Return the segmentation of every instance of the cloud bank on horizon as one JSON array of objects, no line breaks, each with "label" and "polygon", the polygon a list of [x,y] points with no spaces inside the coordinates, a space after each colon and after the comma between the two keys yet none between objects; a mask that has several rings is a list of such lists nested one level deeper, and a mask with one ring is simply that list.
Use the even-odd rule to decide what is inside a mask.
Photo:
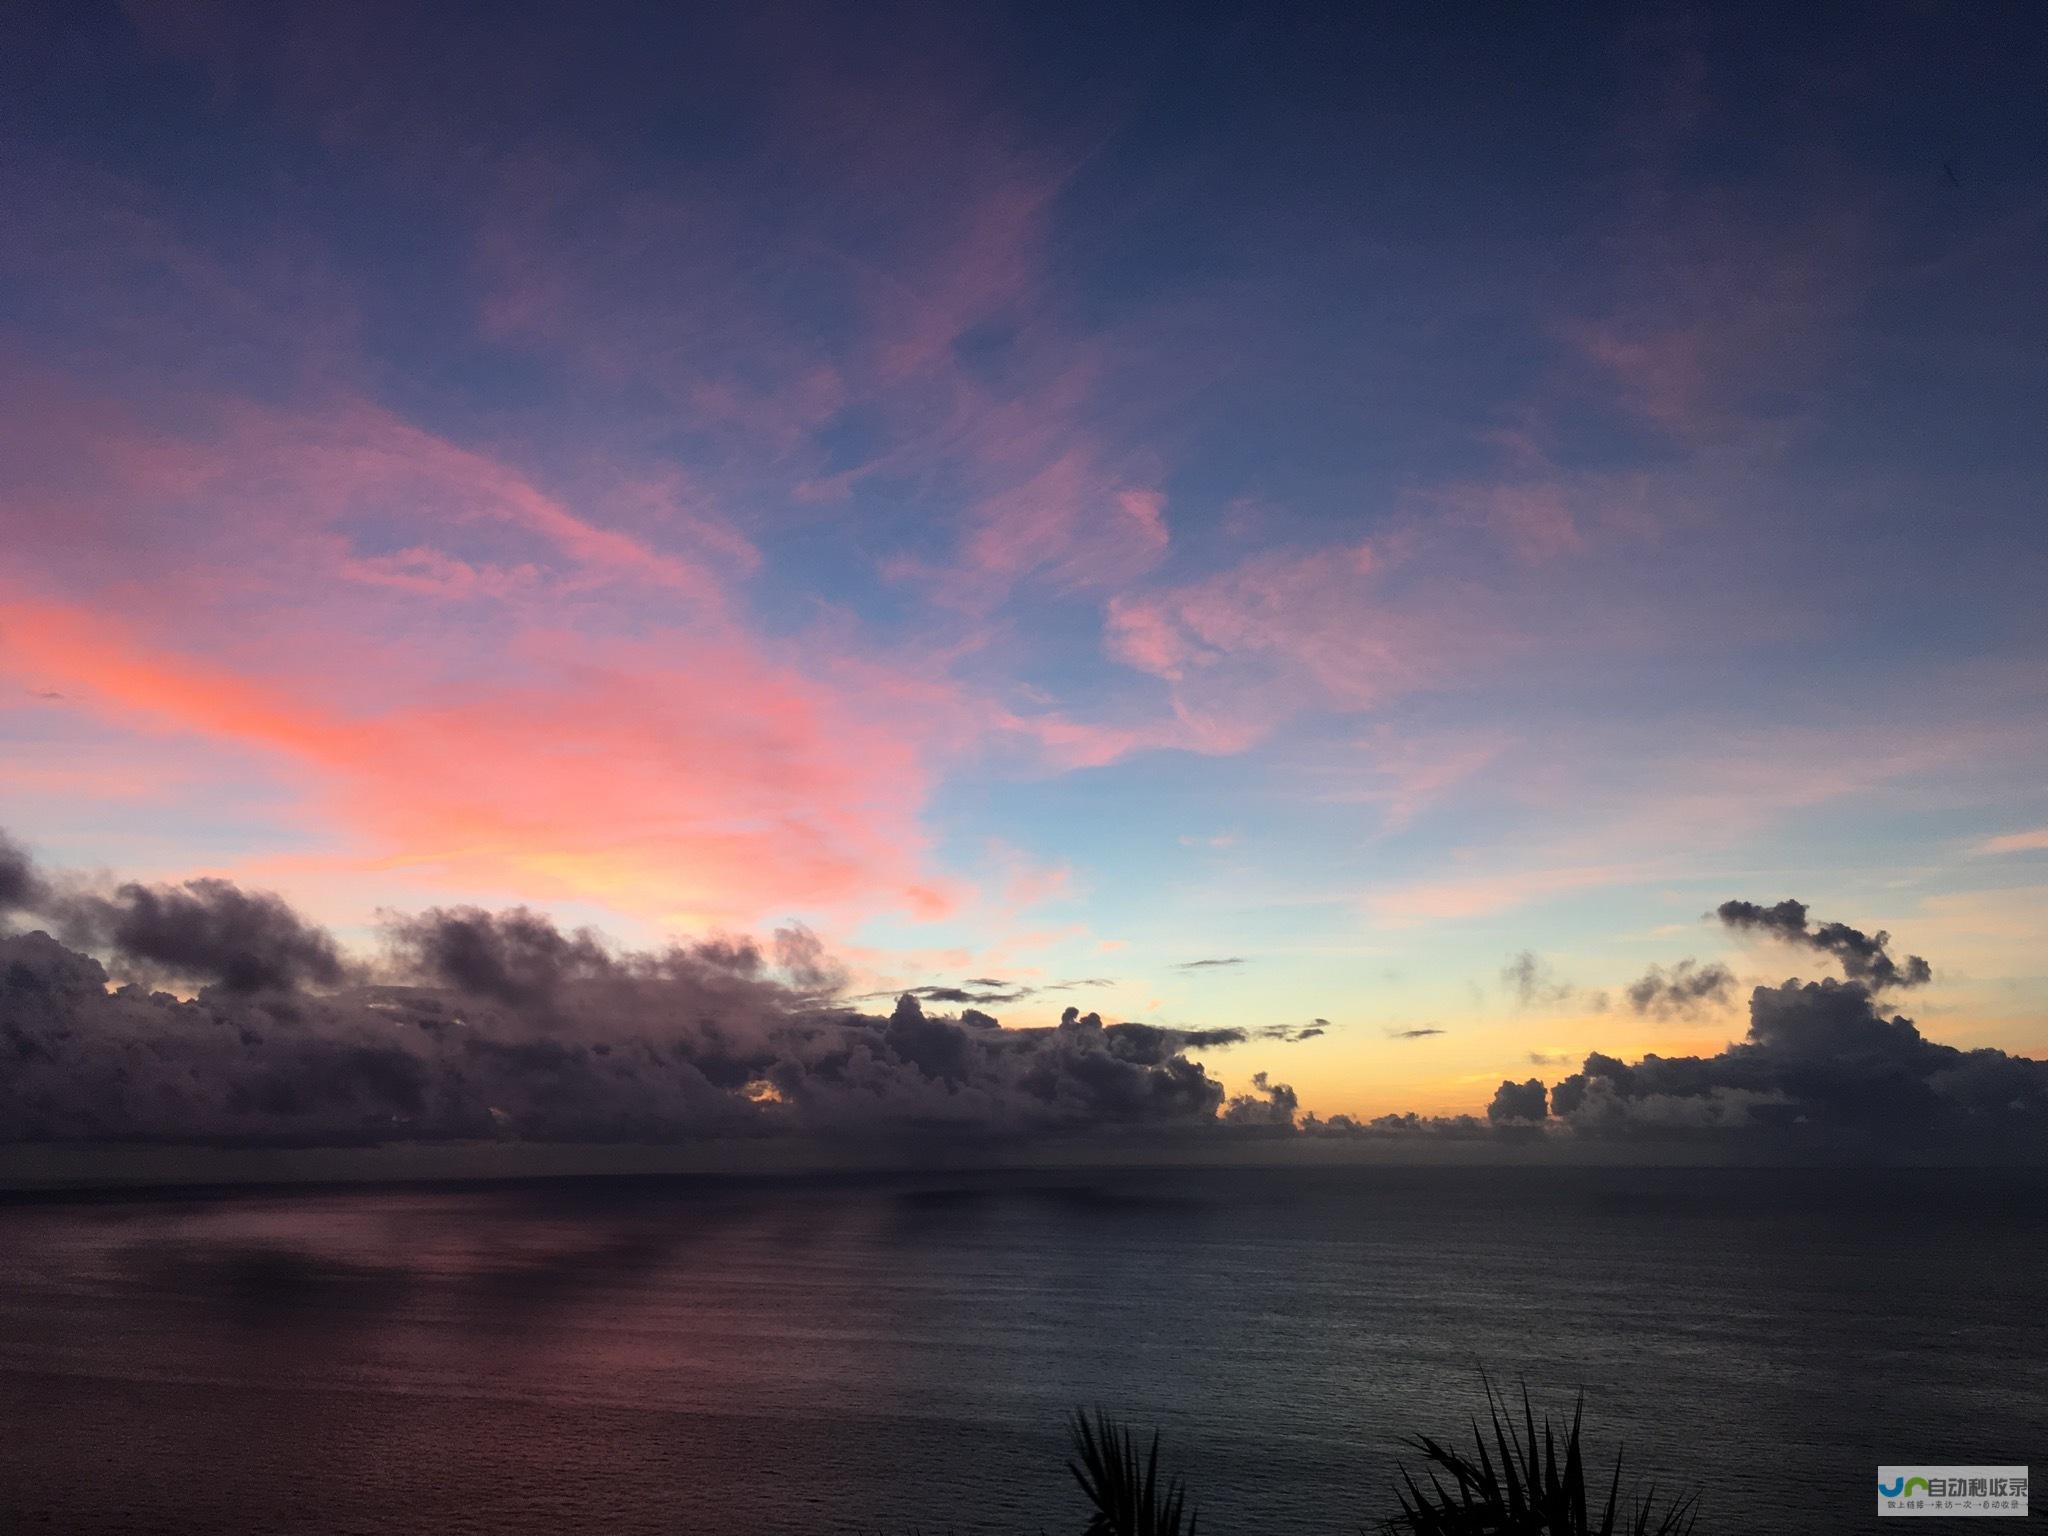
[{"label": "cloud bank on horizon", "polygon": [[[10,840],[0,841],[0,1143],[146,1141],[246,1145],[340,1145],[492,1139],[549,1142],[666,1143],[780,1135],[897,1145],[1083,1138],[1492,1139],[1511,1150],[1541,1137],[1758,1139],[1810,1153],[1938,1148],[2008,1156],[2048,1156],[2048,1061],[1929,1042],[1907,1018],[1882,1015],[1866,980],[1788,981],[1751,992],[1749,1035],[1710,1057],[1620,1059],[1596,1052],[1560,1082],[1503,1080],[1484,1117],[1304,1115],[1298,1090],[1262,1069],[1234,1096],[1194,1053],[1319,1036],[1324,1025],[1181,1030],[1065,1009],[1057,1026],[1010,1028],[975,1008],[935,1015],[907,990],[886,1014],[863,1012],[843,997],[845,976],[806,929],[779,929],[769,946],[726,936],[633,952],[524,908],[385,914],[382,954],[353,958],[276,896],[207,877],[168,887],[47,879]],[[1704,973],[1685,962],[1644,980],[1666,995],[1696,996]],[[1835,948],[1849,969],[1870,965],[1865,950]],[[152,986],[166,981],[197,990],[187,998]]]},{"label": "cloud bank on horizon", "polygon": [[[130,875],[68,888],[51,940],[146,987],[188,976],[230,1012],[364,987],[372,911],[493,913],[496,927],[385,935],[456,1007],[524,1020],[532,1002],[464,989],[531,910],[520,967],[669,954],[677,934],[811,932],[877,1063],[900,995],[957,1031],[1026,1023],[1052,1032],[1030,1049],[963,1036],[994,1120],[1035,1115],[1007,1077],[1032,1051],[1083,1062],[1061,1013],[1149,1021],[1244,1068],[1215,1106],[1213,1077],[1155,1105],[1252,1129],[1324,1111],[1474,1112],[1509,1062],[1713,1058],[1765,956],[1790,952],[1932,1019],[1960,1046],[2048,1053],[2048,631],[2040,622],[2048,336],[2033,103],[2047,25],[2024,9],[1846,27],[1824,12],[1521,10],[1477,31],[1437,12],[1143,16],[1069,4],[748,9],[411,6],[25,6],[0,29],[0,815],[53,864]],[[1729,892],[1795,890],[1869,930],[1749,904],[1683,962],[1666,942]],[[769,941],[747,985],[819,993]],[[1943,960],[1939,982],[1885,927]]]}]

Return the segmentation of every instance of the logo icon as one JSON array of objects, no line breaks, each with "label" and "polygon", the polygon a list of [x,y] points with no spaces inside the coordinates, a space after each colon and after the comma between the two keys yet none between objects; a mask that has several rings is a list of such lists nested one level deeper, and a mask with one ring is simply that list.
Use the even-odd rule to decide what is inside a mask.
[{"label": "logo icon", "polygon": [[2026,1516],[2029,1512],[2029,1472],[2025,1466],[1879,1466],[1878,1471],[1878,1515],[1895,1517]]}]

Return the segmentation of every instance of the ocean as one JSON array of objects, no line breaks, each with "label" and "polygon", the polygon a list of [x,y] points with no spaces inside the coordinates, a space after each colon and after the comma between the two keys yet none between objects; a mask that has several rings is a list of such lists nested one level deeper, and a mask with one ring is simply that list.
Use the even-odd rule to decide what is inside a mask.
[{"label": "ocean", "polygon": [[1626,1442],[1626,1473],[1703,1491],[1702,1533],[1868,1530],[1879,1463],[2048,1463],[2048,1177],[2007,1171],[1373,1167],[1008,1172],[11,1197],[0,1204],[0,1528],[9,1531],[275,1533],[1079,1533],[1086,1506],[1063,1466],[1065,1416],[1098,1405],[1160,1434],[1162,1463],[1186,1473],[1204,1532],[1354,1532],[1386,1516],[1403,1435],[1459,1436],[1483,1402],[1480,1373],[1566,1418],[1580,1390],[1597,1475]]}]

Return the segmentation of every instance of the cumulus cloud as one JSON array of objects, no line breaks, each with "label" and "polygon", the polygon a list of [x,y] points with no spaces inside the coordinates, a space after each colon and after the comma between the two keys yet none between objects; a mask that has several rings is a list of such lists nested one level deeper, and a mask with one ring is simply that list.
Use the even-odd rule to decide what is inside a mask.
[{"label": "cumulus cloud", "polygon": [[1266,1072],[1258,1072],[1252,1079],[1253,1091],[1232,1097],[1224,1109],[1222,1119],[1226,1125],[1282,1131],[1294,1131],[1299,1097],[1290,1085],[1271,1082]]},{"label": "cumulus cloud", "polygon": [[[1188,1029],[1104,1020],[1069,1007],[1055,1028],[1004,1029],[989,1013],[929,1014],[918,995],[901,993],[886,1012],[865,1012],[838,994],[840,973],[807,930],[782,929],[767,952],[750,939],[721,937],[649,951],[616,950],[590,930],[564,931],[543,913],[452,908],[384,919],[389,951],[378,963],[345,961],[329,936],[276,897],[213,880],[59,895],[9,843],[0,865],[13,901],[54,908],[52,928],[0,937],[0,1141],[169,1140],[233,1143],[343,1143],[470,1138],[637,1141],[776,1134],[994,1136],[1293,1124],[1293,1091],[1256,1082],[1263,1117],[1225,1111],[1225,1088],[1187,1052],[1309,1033],[1298,1026]],[[191,998],[147,987],[158,976],[201,984]]]},{"label": "cumulus cloud", "polygon": [[[1809,927],[1800,903],[1736,909],[1728,921],[1782,932],[1867,973],[1849,980],[1789,981],[1751,991],[1747,1035],[1712,1056],[1665,1057],[1652,1053],[1632,1061],[1593,1051],[1574,1072],[1547,1088],[1542,1078],[1501,1081],[1483,1121],[1471,1116],[1303,1117],[1302,1134],[1327,1137],[1490,1138],[1507,1145],[1530,1145],[1535,1139],[1603,1141],[1675,1137],[1788,1158],[1890,1157],[1906,1151],[1998,1161],[2048,1158],[2048,1062],[1988,1049],[1965,1050],[1927,1039],[1912,1021],[1879,1007],[1878,987],[1914,984],[1931,972],[1918,957],[1888,965],[1887,935],[1868,936],[1838,923]],[[1627,994],[1640,1013],[1679,1012],[1726,999],[1734,984],[1725,967],[1685,961],[1666,969],[1654,967]],[[1565,1059],[1552,1049],[1528,1052],[1531,1065],[1555,1066]]]},{"label": "cumulus cloud", "polygon": [[336,986],[346,970],[335,942],[325,930],[302,919],[279,895],[245,891],[225,880],[201,878],[170,885],[120,884],[109,890],[93,890],[77,884],[61,885],[45,876],[19,844],[0,831],[0,919],[23,913],[41,915],[73,945],[100,950],[125,979],[211,987],[235,994],[293,990],[304,985]]},{"label": "cumulus cloud", "polygon": [[1654,964],[1625,993],[1631,1008],[1638,1014],[1665,1017],[1692,1015],[1711,1005],[1726,1004],[1736,983],[1733,973],[1724,965],[1717,963],[1702,965],[1688,957],[1668,969]]},{"label": "cumulus cloud", "polygon": [[847,975],[843,968],[827,954],[821,940],[807,927],[797,924],[777,929],[773,936],[776,965],[796,988],[809,992],[831,994],[844,990]]},{"label": "cumulus cloud", "polygon": [[[1769,908],[1746,902],[1726,902],[1716,914],[1731,927],[1767,932],[1839,958],[1850,980],[1792,981],[1751,991],[1747,1036],[1709,1057],[1663,1057],[1652,1052],[1633,1062],[1595,1051],[1544,1096],[1541,1081],[1503,1082],[1487,1114],[1498,1127],[1543,1125],[1569,1135],[1596,1138],[1665,1135],[1768,1138],[1776,1149],[1878,1154],[1904,1146],[1946,1147],[1996,1157],[2048,1154],[2048,1063],[1987,1048],[1967,1051],[1926,1039],[1911,1020],[1878,1007],[1881,989],[1919,985],[1932,977],[1931,966],[1917,955],[1894,961],[1886,933],[1867,934],[1841,923],[1810,924],[1804,904],[1786,900]],[[1654,965],[1625,995],[1640,1014],[1684,1014],[1731,997],[1735,980],[1725,966],[1685,960],[1667,969]],[[1555,1053],[1531,1052],[1532,1064],[1553,1065]]]},{"label": "cumulus cloud", "polygon": [[1924,958],[1908,955],[1901,966],[1886,950],[1891,936],[1882,930],[1872,935],[1837,921],[1809,925],[1807,904],[1788,898],[1768,907],[1749,901],[1731,900],[1722,903],[1715,914],[1728,927],[1743,931],[1759,931],[1836,956],[1847,979],[1864,983],[1873,991],[1922,985],[1932,979],[1932,968]]},{"label": "cumulus cloud", "polygon": [[174,885],[121,884],[109,895],[73,894],[52,901],[63,931],[76,942],[113,951],[125,974],[136,979],[199,983],[237,994],[291,990],[306,984],[334,986],[344,975],[340,954],[330,934],[305,921],[274,893],[245,892],[226,880],[201,878]]},{"label": "cumulus cloud", "polygon": [[385,925],[401,965],[426,982],[515,1007],[550,1001],[568,981],[601,977],[609,972],[613,963],[594,933],[585,929],[566,936],[547,918],[522,907],[494,913],[467,907],[431,910],[414,916],[389,915]]},{"label": "cumulus cloud", "polygon": [[[768,947],[730,936],[628,951],[529,910],[442,909],[387,920],[388,952],[378,963],[351,959],[278,897],[210,879],[91,892],[45,878],[13,844],[0,842],[0,894],[55,928],[0,935],[0,1141],[117,1140],[330,1144],[449,1139],[650,1142],[724,1136],[985,1138],[1130,1131],[1358,1138],[1492,1138],[1769,1135],[1827,1148],[1926,1144],[2032,1156],[2048,1150],[2048,1062],[1939,1044],[1877,1006],[1872,980],[1790,982],[1752,992],[1748,1036],[1713,1056],[1627,1060],[1595,1052],[1561,1082],[1503,1080],[1484,1116],[1305,1116],[1294,1088],[1260,1072],[1235,1096],[1190,1053],[1313,1038],[1329,1024],[1189,1027],[1111,1021],[1069,1006],[1054,1027],[1006,1028],[989,1012],[934,1013],[914,990],[873,1011],[844,998],[842,974],[807,930],[783,929]],[[1689,962],[1649,974],[1629,998],[1644,1013],[1720,997],[1728,979]],[[1877,976],[1885,937],[1844,941],[1823,926],[1814,947],[1860,955]],[[156,976],[197,984],[191,997],[151,988]]]},{"label": "cumulus cloud", "polygon": [[1181,1033],[1073,1014],[1055,1029],[1004,1030],[986,1015],[931,1016],[908,994],[882,1017],[829,1004],[773,975],[691,948],[594,960],[573,936],[538,932],[533,914],[510,914],[510,922],[429,928],[437,940],[461,930],[482,943],[438,951],[433,981],[348,985],[332,992],[238,994],[216,987],[189,1001],[132,985],[112,990],[100,962],[38,931],[0,940],[1,1140],[158,1139],[228,1142],[345,1142],[488,1137],[631,1141],[788,1132],[853,1135],[899,1130],[982,1135],[1214,1124],[1224,1087],[1188,1058]]},{"label": "cumulus cloud", "polygon": [[1883,1014],[1865,982],[1789,982],[1752,991],[1748,1035],[1714,1056],[1667,1058],[1651,1054],[1632,1064],[1594,1052],[1578,1072],[1556,1085],[1553,1113],[1580,1133],[1611,1135],[1661,1130],[1756,1129],[1813,1137],[1833,1135],[1866,1142],[1905,1141],[1937,1134],[1960,1145],[1983,1137],[2039,1143],[2048,1133],[2048,1063],[1989,1049],[1966,1051],[1928,1040],[1907,1017]]},{"label": "cumulus cloud", "polygon": [[1547,1090],[1541,1079],[1531,1078],[1520,1084],[1507,1079],[1501,1083],[1487,1109],[1487,1118],[1495,1124],[1542,1121],[1547,1115]]},{"label": "cumulus cloud", "polygon": [[0,832],[0,921],[15,912],[36,907],[46,898],[46,892],[41,878],[30,856],[10,838]]}]

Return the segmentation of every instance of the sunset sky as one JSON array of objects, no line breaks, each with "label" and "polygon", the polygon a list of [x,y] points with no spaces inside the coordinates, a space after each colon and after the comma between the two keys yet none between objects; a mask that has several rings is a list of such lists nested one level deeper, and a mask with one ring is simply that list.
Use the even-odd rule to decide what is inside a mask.
[{"label": "sunset sky", "polygon": [[[1005,1026],[1053,1024],[1064,1007],[1187,1029],[1300,1027],[1198,1057],[1234,1092],[1265,1071],[1321,1114],[1482,1112],[1501,1079],[1566,1072],[1583,1055],[1708,1054],[1743,1034],[1751,986],[1840,973],[1823,955],[1708,916],[1726,900],[1798,901],[1934,962],[1903,1008],[1943,1043],[2048,1055],[2048,163],[2035,119],[2048,51],[2023,7],[1516,8],[1474,22],[1439,8],[1174,8],[1149,21],[1063,5],[652,8],[366,7],[85,4],[11,9],[0,39],[0,822],[46,869],[274,890],[354,951],[377,948],[381,912],[524,904],[632,947],[805,924],[865,996],[924,986],[981,994]],[[1736,982],[1668,1006],[1632,1003],[1631,985],[1689,959]]]}]

